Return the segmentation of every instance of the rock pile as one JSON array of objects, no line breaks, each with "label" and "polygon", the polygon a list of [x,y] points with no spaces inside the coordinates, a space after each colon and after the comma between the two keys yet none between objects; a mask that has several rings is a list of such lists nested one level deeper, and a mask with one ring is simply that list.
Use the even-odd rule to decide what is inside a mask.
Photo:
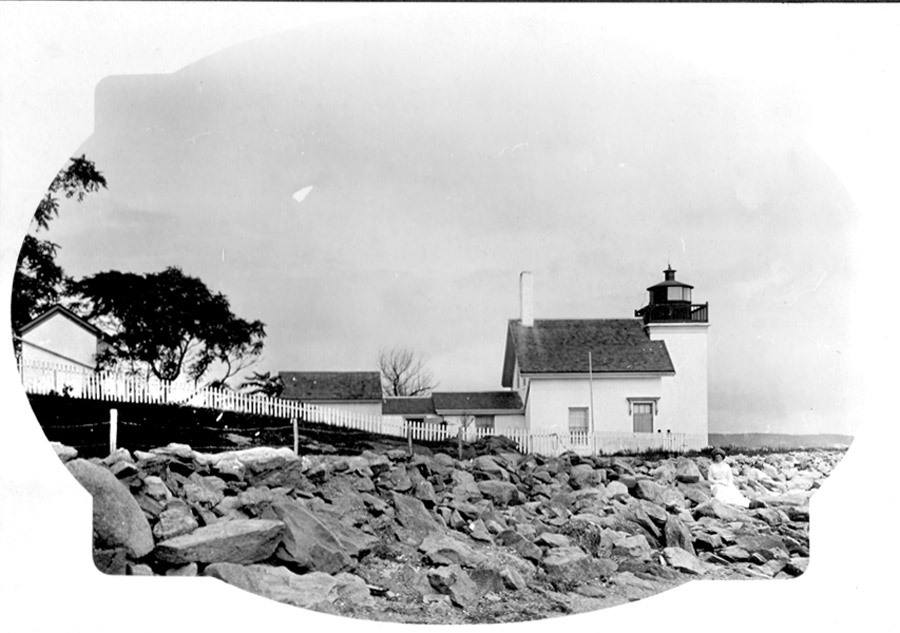
[{"label": "rock pile", "polygon": [[209,455],[175,444],[147,452],[119,450],[104,459],[82,460],[65,447],[57,447],[61,460],[94,498],[94,561],[102,571],[113,574],[210,576],[277,601],[322,611],[370,619],[415,622],[478,622],[535,619],[559,613],[593,609],[643,597],[692,578],[790,578],[802,574],[808,562],[808,498],[841,458],[841,452],[822,451],[729,457],[739,489],[752,500],[749,510],[736,508],[712,499],[704,474],[710,462],[704,457],[647,460],[636,457],[583,457],[570,453],[553,459],[502,450],[461,461],[444,454],[408,454],[400,449],[349,456],[313,455],[297,457],[288,449],[254,448]]}]

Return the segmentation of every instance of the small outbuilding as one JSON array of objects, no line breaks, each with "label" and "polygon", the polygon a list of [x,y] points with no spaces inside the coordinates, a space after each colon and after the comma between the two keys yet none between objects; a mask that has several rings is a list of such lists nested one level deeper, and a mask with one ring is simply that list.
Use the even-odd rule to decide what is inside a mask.
[{"label": "small outbuilding", "polygon": [[349,372],[333,371],[289,371],[278,373],[284,386],[281,398],[298,401],[303,403],[336,408],[364,415],[380,416],[382,412],[382,393],[381,374],[377,371],[353,371]]}]

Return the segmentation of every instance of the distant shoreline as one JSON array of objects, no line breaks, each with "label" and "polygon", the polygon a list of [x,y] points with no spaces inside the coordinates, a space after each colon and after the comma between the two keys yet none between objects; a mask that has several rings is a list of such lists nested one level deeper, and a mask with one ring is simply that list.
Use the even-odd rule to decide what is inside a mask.
[{"label": "distant shoreline", "polygon": [[731,446],[753,448],[767,447],[810,448],[844,446],[851,446],[854,436],[837,434],[815,434],[799,435],[775,433],[709,433],[709,446]]}]

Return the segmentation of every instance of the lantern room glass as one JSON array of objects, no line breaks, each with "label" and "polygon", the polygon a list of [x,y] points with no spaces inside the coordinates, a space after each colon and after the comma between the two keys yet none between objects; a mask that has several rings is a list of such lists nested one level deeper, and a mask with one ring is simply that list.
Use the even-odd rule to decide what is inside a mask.
[{"label": "lantern room glass", "polygon": [[680,301],[691,302],[691,289],[683,286],[671,286],[667,288],[667,301]]}]

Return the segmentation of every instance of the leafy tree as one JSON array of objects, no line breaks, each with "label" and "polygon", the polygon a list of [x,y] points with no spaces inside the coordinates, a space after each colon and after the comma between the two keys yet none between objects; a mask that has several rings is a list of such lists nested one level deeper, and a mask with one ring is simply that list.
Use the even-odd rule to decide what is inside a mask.
[{"label": "leafy tree", "polygon": [[284,388],[284,384],[280,376],[276,375],[273,376],[270,372],[254,372],[240,385],[240,389],[245,390],[250,394],[262,394],[268,397],[279,397],[283,392]]},{"label": "leafy tree", "polygon": [[108,348],[97,358],[101,365],[108,366],[123,363],[145,367],[155,376],[163,380],[175,380],[184,374],[196,383],[214,370],[221,369],[222,374],[212,383],[221,386],[231,377],[254,363],[262,352],[265,331],[263,322],[242,320],[232,313],[228,299],[221,293],[214,293],[198,278],[185,275],[178,267],[170,267],[158,273],[140,274],[109,271],[87,277],[73,284],[71,289],[83,299],[82,311],[85,317],[106,326],[111,332]]},{"label": "leafy tree", "polygon": [[409,397],[423,395],[434,389],[437,385],[421,356],[409,348],[396,347],[389,350],[382,349],[379,354],[378,364],[381,372],[384,396],[405,396]]},{"label": "leafy tree", "polygon": [[19,256],[13,282],[13,291],[11,305],[11,323],[15,332],[48,308],[59,301],[71,281],[56,262],[58,245],[48,240],[36,237],[37,232],[48,230],[50,221],[59,215],[59,195],[77,199],[80,203],[88,193],[95,192],[107,186],[106,179],[90,160],[83,155],[71,160],[53,179],[44,198],[40,201],[33,217],[34,230],[25,237]]}]

